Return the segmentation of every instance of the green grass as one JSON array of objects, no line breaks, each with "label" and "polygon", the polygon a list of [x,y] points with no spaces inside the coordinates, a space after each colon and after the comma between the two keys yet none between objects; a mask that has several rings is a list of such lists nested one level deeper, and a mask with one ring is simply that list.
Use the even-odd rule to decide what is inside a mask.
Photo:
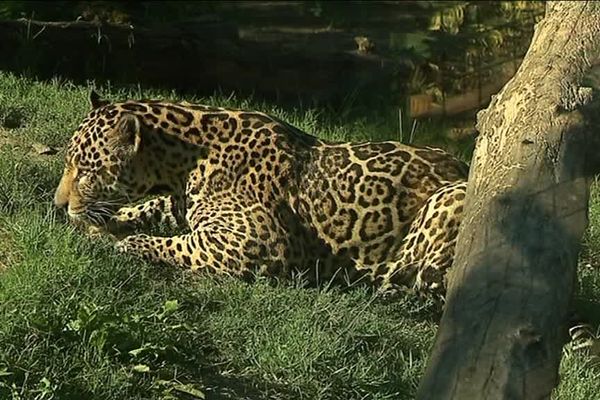
[{"label": "green grass", "polygon": [[[61,82],[39,83],[0,73],[0,399],[192,399],[201,397],[223,399],[413,399],[436,329],[434,313],[428,306],[408,297],[390,303],[375,299],[367,289],[306,288],[300,279],[288,282],[260,279],[251,285],[238,280],[167,269],[116,254],[108,240],[89,240],[68,225],[62,214],[54,211],[50,200],[62,168],[62,153],[52,156],[33,155],[27,144],[33,140],[61,148],[87,110],[87,88]],[[221,96],[194,100],[206,103],[256,109],[276,114],[303,129],[328,139],[367,139],[377,130],[377,138],[393,137],[397,133],[386,120],[376,124],[344,114],[352,122],[342,125],[340,116],[306,110],[287,111],[264,103]],[[592,226],[587,234],[578,307],[589,318],[600,323],[597,304],[600,298],[600,272],[594,261],[600,253],[600,236],[593,227],[600,226],[600,193],[594,191],[591,212]],[[567,350],[561,370],[562,382],[554,398],[570,400],[600,398],[600,369],[592,366],[590,358]],[[100,90],[110,98],[143,97],[177,98],[177,94],[105,87]],[[416,136],[426,140],[425,131],[418,131]]]}]

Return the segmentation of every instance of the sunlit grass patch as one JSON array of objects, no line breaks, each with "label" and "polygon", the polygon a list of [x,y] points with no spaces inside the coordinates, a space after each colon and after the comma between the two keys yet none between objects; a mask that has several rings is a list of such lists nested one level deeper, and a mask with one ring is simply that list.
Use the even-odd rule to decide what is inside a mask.
[{"label": "sunlit grass patch", "polygon": [[[32,140],[62,148],[87,111],[89,88],[59,81],[40,83],[0,72],[0,171],[0,399],[192,399],[197,398],[244,399],[413,399],[437,328],[435,317],[423,304],[408,296],[384,302],[365,288],[343,290],[335,285],[304,289],[299,281],[278,281],[262,278],[251,284],[236,279],[196,274],[154,265],[115,253],[110,239],[89,239],[66,223],[63,213],[52,208],[52,195],[62,170],[62,153],[40,157],[22,144]],[[335,115],[330,110],[300,109],[292,110],[268,103],[222,95],[205,98],[185,98],[199,103],[253,109],[273,114],[317,136],[332,140],[397,139],[396,121],[359,118],[350,109]],[[593,322],[599,323],[600,275],[600,235],[595,230],[600,224],[600,191],[592,191],[589,229],[586,235],[577,302],[578,310]],[[567,349],[561,368],[561,384],[554,398],[571,400],[600,398],[598,371],[584,354]],[[156,98],[179,100],[177,93],[133,88],[112,88],[107,85],[97,89],[109,99]],[[423,144],[435,136],[435,124],[418,125],[412,139]]]}]

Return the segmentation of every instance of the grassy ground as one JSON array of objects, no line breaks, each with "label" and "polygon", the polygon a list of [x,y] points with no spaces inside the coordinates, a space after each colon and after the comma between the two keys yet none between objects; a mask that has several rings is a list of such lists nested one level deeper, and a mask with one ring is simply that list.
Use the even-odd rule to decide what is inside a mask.
[{"label": "grassy ground", "polygon": [[[0,399],[192,399],[196,398],[227,399],[413,399],[436,330],[435,315],[428,306],[407,298],[390,303],[381,302],[364,289],[341,290],[335,287],[303,288],[303,281],[281,282],[262,280],[250,285],[239,281],[161,268],[116,254],[108,241],[91,241],[72,229],[52,207],[51,198],[61,172],[62,154],[44,156],[31,151],[33,141],[61,148],[87,110],[87,89],[60,82],[41,84],[0,73]],[[398,134],[387,125],[374,126],[360,120],[344,125],[333,123],[338,120],[309,111],[286,112],[267,105],[228,98],[208,98],[200,102],[253,108],[271,112],[310,132],[332,139],[367,138],[377,130],[380,138]],[[578,308],[594,322],[599,321],[600,270],[594,266],[600,247],[600,194],[594,191],[586,253],[583,257]],[[567,350],[561,370],[562,382],[554,399],[600,399],[600,369],[593,367],[588,357]],[[112,98],[139,97],[178,97],[172,93],[157,93],[105,88],[101,91]],[[419,129],[415,137],[426,139]]]}]

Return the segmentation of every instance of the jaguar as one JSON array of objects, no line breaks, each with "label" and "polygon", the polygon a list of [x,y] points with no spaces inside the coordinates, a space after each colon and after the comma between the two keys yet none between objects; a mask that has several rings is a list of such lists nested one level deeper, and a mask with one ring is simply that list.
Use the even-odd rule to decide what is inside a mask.
[{"label": "jaguar", "polygon": [[[436,148],[412,146],[392,141],[362,142],[331,142],[311,135],[280,119],[262,112],[158,100],[109,102],[91,90],[89,101],[91,109],[71,138],[66,150],[64,171],[54,197],[55,206],[66,209],[72,222],[98,227],[106,233],[137,229],[115,243],[119,251],[133,254],[157,263],[245,278],[261,275],[284,277],[300,273],[312,280],[340,279],[350,283],[365,282],[385,292],[408,288],[419,292],[444,293],[446,271],[451,265],[465,197],[468,165],[446,152]],[[161,236],[141,232],[157,223],[164,223],[178,229],[177,234]]]}]

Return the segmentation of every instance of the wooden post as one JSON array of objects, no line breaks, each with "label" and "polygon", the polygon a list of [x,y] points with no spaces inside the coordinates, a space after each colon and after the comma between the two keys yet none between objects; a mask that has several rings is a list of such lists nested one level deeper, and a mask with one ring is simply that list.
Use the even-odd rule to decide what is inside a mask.
[{"label": "wooden post", "polygon": [[517,73],[493,99],[489,107],[479,113],[477,127],[480,133],[471,169],[464,214],[449,285],[446,306],[427,369],[418,392],[418,399],[428,400],[443,399],[547,399],[558,382],[558,370],[575,278],[580,241],[586,227],[590,177],[597,171],[599,118],[590,109],[593,90],[582,86],[584,76],[600,56],[600,1],[559,1],[547,3],[546,16],[536,27],[531,45]]}]

